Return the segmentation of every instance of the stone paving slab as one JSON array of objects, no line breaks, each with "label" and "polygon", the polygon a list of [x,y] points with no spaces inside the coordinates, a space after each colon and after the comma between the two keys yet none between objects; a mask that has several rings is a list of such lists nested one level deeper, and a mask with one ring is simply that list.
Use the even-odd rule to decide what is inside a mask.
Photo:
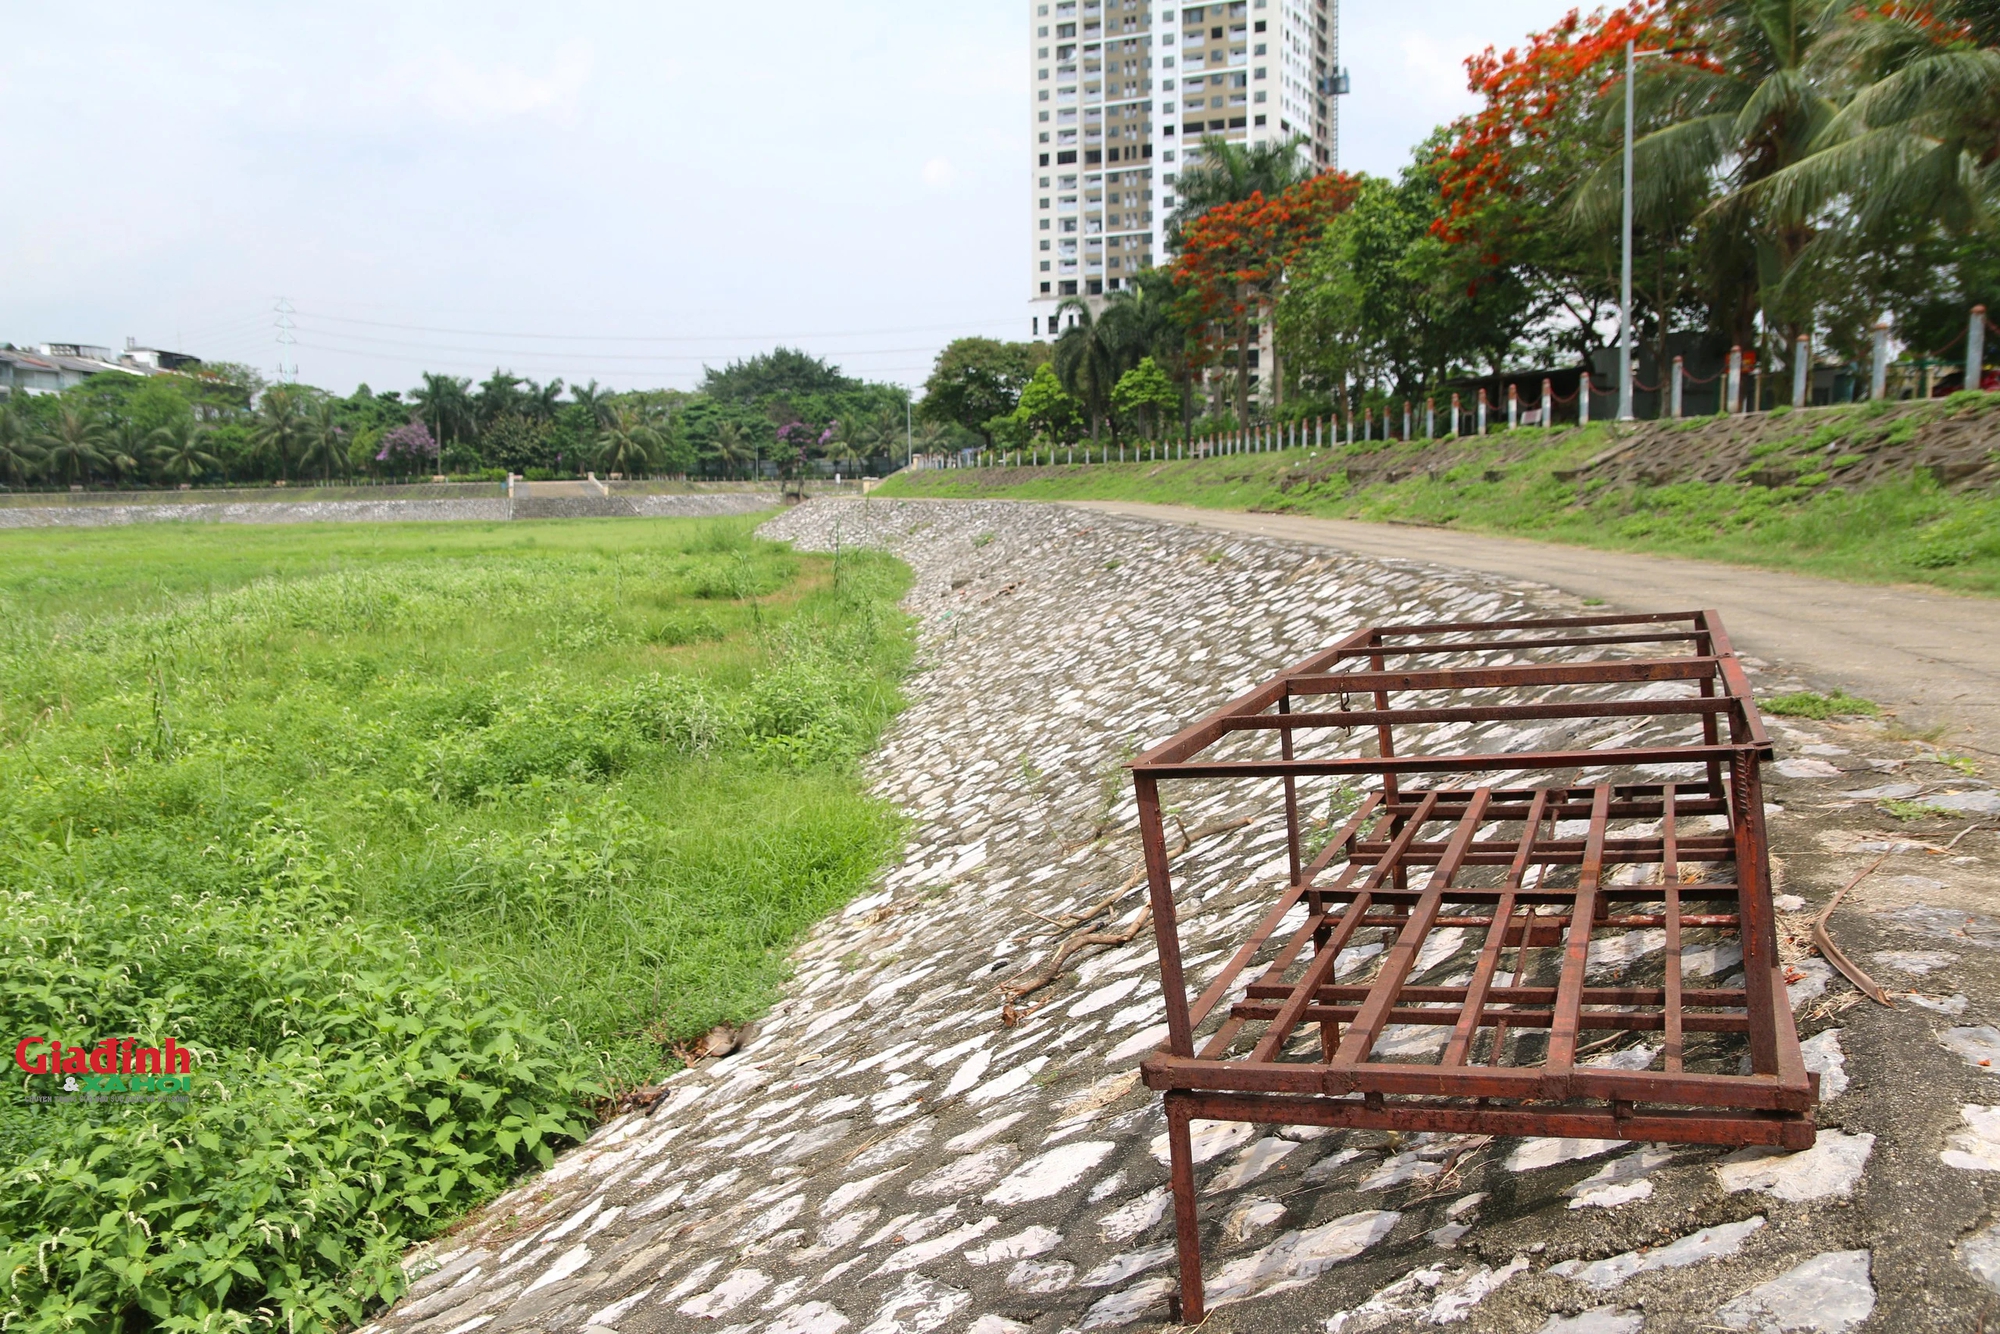
[{"label": "stone paving slab", "polygon": [[[1164,1031],[1150,932],[1077,955],[1057,983],[1009,1009],[995,987],[1034,968],[1064,934],[1064,915],[1118,893],[1136,861],[1135,810],[1120,760],[1283,665],[1367,622],[1570,614],[1575,598],[1486,576],[1046,506],[823,499],[775,518],[762,531],[810,547],[881,545],[913,565],[922,650],[906,710],[869,764],[874,787],[913,821],[901,864],[798,947],[794,980],[737,1052],[675,1075],[651,1108],[630,1112],[409,1260],[413,1290],[363,1334],[712,1330],[732,1334],[999,1334],[1160,1327],[1175,1274],[1162,1114],[1135,1067]],[[2000,1092],[1983,1051],[2000,1047],[1987,1002],[2000,958],[1953,898],[1998,861],[1983,849],[1942,879],[1870,902],[1849,950],[1880,947],[1932,990],[1967,988],[1928,1007],[1858,1011],[1822,962],[1797,958],[1793,994],[1827,1098],[1815,1149],[1795,1155],[1196,1123],[1212,1327],[1228,1331],[1508,1330],[1973,1329],[2000,1270],[1986,1195],[2000,1156]],[[1189,795],[1177,812],[1187,828],[1224,827],[1200,845],[1199,872],[1177,883],[1191,980],[1199,982],[1282,881],[1282,825],[1265,801],[1219,783]],[[1835,751],[1834,776],[1773,777],[1773,800],[1830,807],[1816,826],[1772,808],[1792,886],[1814,892],[1899,841],[1864,822],[1837,789],[1877,764],[1831,729],[1779,726],[1786,755]],[[1602,976],[1644,966],[1660,947],[1641,931],[1592,965]],[[1692,945],[1684,964],[1727,975],[1737,959]],[[1420,965],[1441,978],[1463,965],[1470,941]],[[1129,923],[1143,895],[1132,887],[1099,920]],[[1753,661],[1761,689],[1793,682]],[[1902,839],[1921,866],[1949,860]],[[1639,1045],[1597,1059],[1651,1059]],[[1607,740],[1581,727],[1570,744]]]}]

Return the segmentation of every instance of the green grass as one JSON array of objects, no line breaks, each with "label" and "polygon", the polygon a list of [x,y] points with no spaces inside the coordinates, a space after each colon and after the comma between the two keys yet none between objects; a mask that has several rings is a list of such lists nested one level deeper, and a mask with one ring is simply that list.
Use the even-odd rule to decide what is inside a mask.
[{"label": "green grass", "polygon": [[854,766],[895,710],[911,643],[897,604],[909,572],[871,552],[823,558],[755,540],[745,519],[307,527],[169,526],[0,532],[0,981],[5,1033],[82,1044],[127,1035],[194,1048],[201,1060],[189,1101],[28,1101],[60,1090],[57,1075],[22,1076],[0,1113],[0,1248],[14,1278],[0,1307],[7,1329],[248,1326],[339,1326],[398,1291],[398,1254],[582,1131],[591,1101],[670,1067],[672,1044],[759,1013],[784,975],[786,946],[869,881],[901,837],[893,811],[865,795]]},{"label": "green grass", "polygon": [[1830,696],[1808,691],[1798,692],[1766,698],[1760,702],[1760,707],[1768,713],[1822,720],[1837,716],[1875,716],[1881,711],[1874,702],[1847,693],[1836,688]]},{"label": "green grass", "polygon": [[[1846,488],[1818,463],[1798,469],[1790,484],[1772,487],[1741,482],[1614,485],[1585,477],[1564,481],[1555,474],[1579,468],[1618,438],[1602,424],[1582,430],[1526,430],[1463,441],[1447,470],[1434,477],[1422,470],[1390,483],[1381,474],[1412,466],[1428,446],[1384,443],[1174,462],[1010,469],[971,469],[896,475],[877,495],[1117,500],[1439,526],[1528,537],[1555,543],[1694,557],[1872,583],[1920,583],[1967,593],[2000,595],[2000,500],[1988,493],[1944,488],[1925,475],[1907,473],[1864,487]],[[1865,408],[1818,411],[1840,417],[1773,449],[1822,450],[1831,439],[1879,429]],[[1886,444],[1911,425],[1908,417],[1879,424]],[[1989,406],[1995,395],[1975,395],[1959,408]],[[1957,400],[1942,400],[1936,411],[1952,410]]]}]

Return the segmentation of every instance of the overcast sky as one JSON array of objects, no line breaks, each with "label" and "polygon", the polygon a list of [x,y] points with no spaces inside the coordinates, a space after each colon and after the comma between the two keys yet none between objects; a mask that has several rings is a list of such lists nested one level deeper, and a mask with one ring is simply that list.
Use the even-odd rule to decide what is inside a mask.
[{"label": "overcast sky", "polygon": [[[0,193],[0,341],[160,345],[272,369],[277,362],[275,299],[291,301],[300,379],[332,388],[408,388],[423,368],[480,376],[499,364],[538,378],[592,379],[622,387],[690,387],[702,368],[786,341],[873,378],[920,384],[938,345],[959,334],[1026,335],[1028,5],[1021,0],[603,4],[389,4],[349,0],[339,5],[24,5],[10,9],[0,47],[0,122],[9,126]],[[1556,21],[1562,0],[1351,1],[1341,25],[1355,92],[1342,103],[1342,166],[1391,173],[1433,125],[1468,108],[1462,57]]]}]

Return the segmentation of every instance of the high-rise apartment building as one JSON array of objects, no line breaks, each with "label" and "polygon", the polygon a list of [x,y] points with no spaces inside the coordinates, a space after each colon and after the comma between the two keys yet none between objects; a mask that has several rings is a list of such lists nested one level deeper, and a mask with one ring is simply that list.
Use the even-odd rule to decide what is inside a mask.
[{"label": "high-rise apartment building", "polygon": [[1175,181],[1209,136],[1252,143],[1303,137],[1302,149],[1322,171],[1337,165],[1338,0],[1224,0],[1220,3],[1164,4],[1156,0],[1030,0],[1031,69],[1030,285],[1033,335],[1053,334],[1056,307],[1066,296],[1101,297],[1126,285],[1137,272],[1164,261],[1164,224],[1176,205]]}]

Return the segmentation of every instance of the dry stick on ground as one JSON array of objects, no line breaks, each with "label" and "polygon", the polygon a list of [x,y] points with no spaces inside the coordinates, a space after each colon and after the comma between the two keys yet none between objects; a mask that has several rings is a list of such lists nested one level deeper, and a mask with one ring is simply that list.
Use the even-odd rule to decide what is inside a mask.
[{"label": "dry stick on ground", "polygon": [[1886,992],[1863,970],[1849,959],[1833,941],[1826,928],[1828,919],[1847,893],[1887,860],[1889,853],[1884,853],[1845,885],[1814,920],[1812,928],[1812,940],[1818,951],[1868,997],[1885,1006],[1891,1006],[1892,1002]]},{"label": "dry stick on ground", "polygon": [[[1144,905],[1124,927],[1108,931],[1084,931],[1071,935],[1061,942],[1039,968],[1023,977],[1000,985],[995,991],[1007,998],[1006,1012],[1012,1012],[1014,1002],[1054,982],[1071,956],[1090,945],[1128,944],[1150,922],[1152,909],[1150,903]],[[1083,913],[1072,917],[1071,925],[1080,925],[1095,920],[1139,885],[1146,873],[1142,860],[1117,890]],[[1178,856],[1199,840],[1246,827],[1253,822],[1250,817],[1216,823],[1183,835],[1183,842],[1169,856]]]}]

